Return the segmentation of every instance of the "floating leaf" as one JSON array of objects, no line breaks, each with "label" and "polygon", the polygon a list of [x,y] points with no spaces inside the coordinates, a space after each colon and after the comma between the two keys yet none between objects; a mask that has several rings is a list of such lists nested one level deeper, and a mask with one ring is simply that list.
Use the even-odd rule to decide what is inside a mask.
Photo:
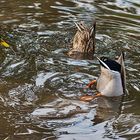
[{"label": "floating leaf", "polygon": [[11,46],[2,39],[0,41],[0,45],[6,47],[7,48]]}]

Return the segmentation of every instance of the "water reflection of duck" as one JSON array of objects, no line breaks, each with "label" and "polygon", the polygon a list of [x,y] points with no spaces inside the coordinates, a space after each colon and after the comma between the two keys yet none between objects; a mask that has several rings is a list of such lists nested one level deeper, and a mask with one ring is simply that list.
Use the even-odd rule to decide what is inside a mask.
[{"label": "water reflection of duck", "polygon": [[122,101],[123,97],[122,96],[112,97],[107,97],[103,96],[98,98],[97,99],[97,103],[98,105],[96,109],[96,115],[95,115],[93,120],[94,124],[97,124],[102,122],[113,118],[118,116],[121,112]]},{"label": "water reflection of duck", "polygon": [[95,80],[89,83],[88,86],[89,87],[96,82],[97,82],[97,86],[96,87],[98,92],[97,95],[93,96],[86,96],[86,95],[81,97],[81,100],[85,101],[89,101],[94,99],[96,97],[103,96],[112,97],[124,95],[122,94],[125,93],[126,89],[125,83],[126,81],[124,61],[124,57],[123,52],[118,59],[119,60],[112,60],[106,57],[102,57],[101,59],[98,58],[99,61],[101,66],[101,73],[97,81]]},{"label": "water reflection of duck", "polygon": [[80,58],[84,56],[92,56],[92,58],[95,50],[95,32],[96,22],[94,22],[92,26],[90,28],[86,27],[84,23],[82,22],[79,23],[75,23],[76,26],[78,30],[77,31],[73,39],[73,44],[72,48],[68,53],[69,56],[76,58]]}]

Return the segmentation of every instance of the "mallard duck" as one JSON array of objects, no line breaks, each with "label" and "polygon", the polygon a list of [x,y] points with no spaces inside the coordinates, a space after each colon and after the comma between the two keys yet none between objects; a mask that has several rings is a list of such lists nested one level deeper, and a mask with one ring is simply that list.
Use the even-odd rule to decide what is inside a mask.
[{"label": "mallard duck", "polygon": [[96,22],[94,22],[92,26],[90,28],[86,27],[86,25],[82,22],[78,23],[75,23],[76,27],[77,27],[77,31],[73,39],[73,44],[72,48],[68,53],[69,56],[72,56],[77,54],[77,55],[81,53],[89,55],[93,55],[95,50],[95,32]]},{"label": "mallard duck", "polygon": [[126,81],[124,61],[124,57],[123,52],[118,59],[119,60],[112,60],[106,57],[97,58],[100,63],[101,67],[101,73],[98,79],[96,80],[94,80],[87,85],[87,87],[92,87],[90,86],[97,82],[96,88],[98,92],[95,96],[85,96],[81,97],[81,100],[89,101],[95,98],[95,97],[102,96],[112,97],[119,96],[123,95],[126,91],[126,84],[125,86]]},{"label": "mallard duck", "polygon": [[102,57],[101,59],[98,58],[99,61],[101,66],[101,74],[98,79],[97,82],[97,89],[102,95],[111,97],[114,96],[118,96],[123,95],[123,94],[125,90],[125,76],[124,78],[125,74],[124,63],[123,58],[123,54],[121,54],[121,55],[117,61],[112,60],[106,57]]}]

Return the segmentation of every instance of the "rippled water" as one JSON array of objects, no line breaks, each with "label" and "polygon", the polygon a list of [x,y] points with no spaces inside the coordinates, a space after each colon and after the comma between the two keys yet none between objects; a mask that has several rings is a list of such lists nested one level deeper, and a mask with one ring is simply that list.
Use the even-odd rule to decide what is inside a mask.
[{"label": "rippled water", "polygon": [[[19,1],[11,0],[6,1],[2,0],[0,3],[0,22],[1,28],[0,32],[8,43],[11,44],[11,49],[0,48],[0,99],[0,140],[50,140],[56,139],[61,140],[78,140],[103,139],[107,140],[112,139],[118,139],[122,140],[131,139],[135,140],[140,138],[140,112],[139,108],[140,104],[140,65],[140,4],[139,0],[85,0],[63,0],[58,1],[54,0]],[[79,97],[86,93],[93,94],[96,90],[83,90],[84,86],[91,80],[97,78],[99,74],[99,65],[96,59],[92,60],[84,59],[74,59],[67,56],[66,53],[69,49],[72,38],[76,31],[73,21],[83,21],[90,26],[95,18],[97,23],[96,46],[96,52],[95,56],[109,56],[114,59],[123,50],[125,53],[125,61],[127,76],[127,87],[128,93],[121,102],[120,99],[100,98],[89,103],[79,101]]]}]

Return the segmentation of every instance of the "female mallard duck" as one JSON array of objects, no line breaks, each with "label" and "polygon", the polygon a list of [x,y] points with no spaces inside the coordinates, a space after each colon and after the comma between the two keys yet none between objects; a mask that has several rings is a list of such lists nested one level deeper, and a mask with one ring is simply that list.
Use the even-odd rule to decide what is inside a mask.
[{"label": "female mallard duck", "polygon": [[123,52],[118,59],[117,61],[109,59],[110,58],[105,57],[97,58],[99,60],[101,67],[101,74],[97,80],[98,81],[94,80],[88,84],[88,88],[89,87],[96,82],[97,82],[97,86],[96,86],[98,93],[97,95],[93,96],[83,96],[82,95],[81,100],[85,101],[89,101],[95,98],[95,97],[102,96],[112,97],[116,96],[120,96],[124,94],[126,90],[126,84],[125,86],[126,79],[125,74],[124,57]]},{"label": "female mallard duck", "polygon": [[77,31],[73,39],[73,44],[72,48],[68,53],[69,56],[72,56],[82,54],[91,55],[93,56],[95,49],[95,32],[96,22],[94,22],[92,26],[90,27],[92,28],[88,28],[83,24],[85,23],[81,22],[79,23],[75,23],[76,26],[78,30]]}]

